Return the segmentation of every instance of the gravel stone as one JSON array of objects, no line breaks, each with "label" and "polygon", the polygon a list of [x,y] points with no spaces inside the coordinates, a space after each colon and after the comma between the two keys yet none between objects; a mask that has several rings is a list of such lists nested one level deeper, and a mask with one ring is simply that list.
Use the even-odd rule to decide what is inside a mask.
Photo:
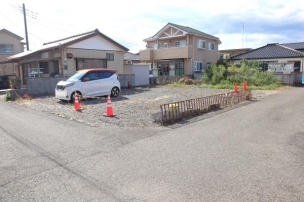
[{"label": "gravel stone", "polygon": [[[178,87],[159,86],[155,87],[138,87],[130,89],[122,89],[120,96],[111,98],[112,106],[115,116],[109,117],[104,116],[106,112],[107,102],[107,97],[100,97],[87,99],[80,102],[81,111],[75,111],[72,103],[60,101],[53,96],[32,97],[32,99],[18,99],[14,103],[36,110],[50,113],[68,119],[72,121],[76,121],[97,127],[161,127],[160,123],[155,122],[153,116],[158,113],[160,113],[160,105],[168,103],[219,94],[233,91],[228,89],[212,89],[196,87]],[[260,90],[252,91],[253,99],[259,100],[268,95],[278,92],[278,90],[264,91]]]}]

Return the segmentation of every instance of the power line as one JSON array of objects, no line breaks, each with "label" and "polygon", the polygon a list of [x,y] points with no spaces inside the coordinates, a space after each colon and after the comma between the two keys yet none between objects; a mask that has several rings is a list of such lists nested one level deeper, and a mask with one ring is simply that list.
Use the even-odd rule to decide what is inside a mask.
[{"label": "power line", "polygon": [[45,39],[43,39],[31,33],[29,33],[30,35],[34,37],[43,41],[48,41]]},{"label": "power line", "polygon": [[74,33],[76,32],[72,32],[65,30],[56,28],[43,24],[29,20],[28,19],[29,22],[42,26],[57,30],[62,31],[68,33],[76,34]]},{"label": "power line", "polygon": [[[39,13],[31,11],[32,10],[26,9],[24,10],[26,10],[26,14],[27,16],[32,18],[33,19],[37,19],[46,20],[54,24],[65,26],[73,27],[73,28],[77,26],[75,24],[71,24],[63,21],[61,19],[60,21],[58,20],[52,19],[39,15]],[[17,11],[23,14],[23,10],[22,7],[15,5],[9,5]]]},{"label": "power line", "polygon": [[9,21],[14,25],[21,30],[24,30],[21,28],[12,21],[1,12],[0,13],[2,15]]}]

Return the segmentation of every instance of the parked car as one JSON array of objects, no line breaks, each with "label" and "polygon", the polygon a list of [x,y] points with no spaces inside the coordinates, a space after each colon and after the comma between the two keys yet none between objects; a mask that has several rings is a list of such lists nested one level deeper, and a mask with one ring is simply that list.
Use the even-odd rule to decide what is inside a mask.
[{"label": "parked car", "polygon": [[76,93],[82,98],[85,98],[99,96],[110,95],[114,97],[118,96],[121,90],[121,85],[117,78],[116,70],[114,69],[101,68],[95,69],[84,69],[77,72],[75,74],[65,81],[61,81],[57,83],[55,90],[55,97],[61,100],[73,101]]}]

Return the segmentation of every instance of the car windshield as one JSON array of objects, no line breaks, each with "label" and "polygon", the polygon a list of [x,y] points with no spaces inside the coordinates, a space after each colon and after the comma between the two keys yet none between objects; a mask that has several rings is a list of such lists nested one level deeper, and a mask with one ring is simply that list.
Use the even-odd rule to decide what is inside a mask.
[{"label": "car windshield", "polygon": [[69,81],[76,81],[80,80],[83,76],[83,75],[87,73],[86,71],[81,71],[76,73],[68,79],[66,80]]}]

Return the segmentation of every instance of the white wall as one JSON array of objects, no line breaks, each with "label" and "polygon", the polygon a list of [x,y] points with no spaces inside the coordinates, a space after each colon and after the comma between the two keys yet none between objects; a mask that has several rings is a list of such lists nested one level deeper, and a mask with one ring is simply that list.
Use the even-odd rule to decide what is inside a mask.
[{"label": "white wall", "polygon": [[95,36],[90,38],[68,46],[68,48],[88,49],[103,50],[124,51],[122,49],[114,45],[114,44],[99,36]]},{"label": "white wall", "polygon": [[135,86],[140,86],[149,85],[149,68],[150,64],[133,64],[132,67],[132,71],[135,76]]}]

